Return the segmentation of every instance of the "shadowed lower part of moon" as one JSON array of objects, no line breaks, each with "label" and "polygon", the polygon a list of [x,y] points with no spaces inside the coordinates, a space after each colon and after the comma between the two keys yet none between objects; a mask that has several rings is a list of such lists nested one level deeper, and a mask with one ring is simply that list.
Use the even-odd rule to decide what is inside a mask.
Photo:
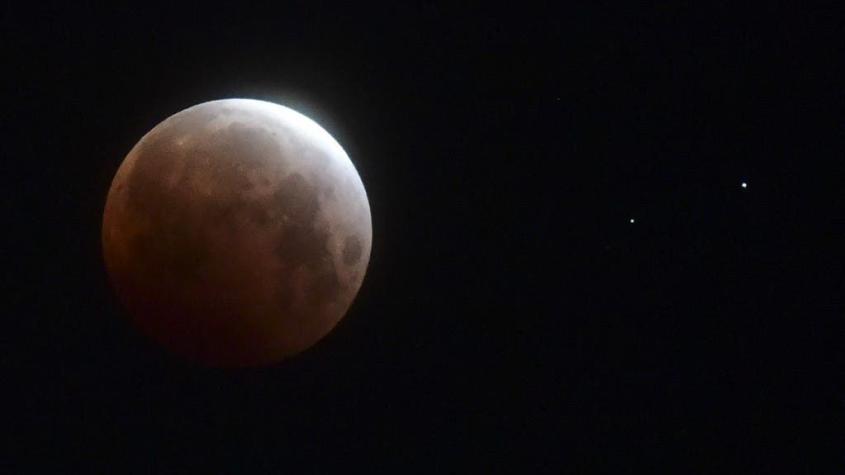
[{"label": "shadowed lower part of moon", "polygon": [[330,331],[344,315],[359,290],[368,264],[372,237],[370,212],[365,189],[351,161],[337,142],[313,121],[287,108],[262,101],[232,99],[203,103],[169,117],[144,136],[125,158],[112,183],[106,203],[103,224],[103,253],[111,281],[139,329],[172,351],[198,363],[214,366],[246,366],[270,364],[307,349]]}]

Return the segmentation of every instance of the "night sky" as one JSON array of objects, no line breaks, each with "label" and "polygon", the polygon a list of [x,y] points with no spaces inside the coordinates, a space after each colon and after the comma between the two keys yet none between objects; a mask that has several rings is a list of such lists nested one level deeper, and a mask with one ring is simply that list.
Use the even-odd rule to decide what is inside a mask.
[{"label": "night sky", "polygon": [[[102,10],[71,3],[6,2],[2,8],[3,85],[2,132],[4,315],[7,326],[0,336],[6,436],[0,467],[4,473],[358,473],[490,473],[663,473],[751,473],[843,473],[845,448],[845,268],[845,161],[845,25],[836,1],[822,7],[741,10],[732,2],[704,2],[706,10],[664,1],[661,6],[551,3],[537,8],[515,3],[475,10],[425,4],[364,9],[311,2],[278,2],[272,11],[227,4]],[[101,256],[100,229],[106,194],[121,160],[143,134],[169,115],[199,102],[244,96],[286,104],[316,120],[344,146],[366,185],[373,217],[373,253],[361,293],[336,330],[306,353],[270,368],[232,371],[195,367],[167,354],[135,331],[110,288]]]}]

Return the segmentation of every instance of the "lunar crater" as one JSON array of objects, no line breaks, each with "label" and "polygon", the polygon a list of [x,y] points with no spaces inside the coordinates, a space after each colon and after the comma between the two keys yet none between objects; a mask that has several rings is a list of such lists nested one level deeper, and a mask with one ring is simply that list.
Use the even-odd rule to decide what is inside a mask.
[{"label": "lunar crater", "polygon": [[347,236],[344,241],[344,245],[342,253],[344,265],[345,264],[349,266],[356,264],[361,259],[362,253],[362,247],[360,239],[356,236]]}]

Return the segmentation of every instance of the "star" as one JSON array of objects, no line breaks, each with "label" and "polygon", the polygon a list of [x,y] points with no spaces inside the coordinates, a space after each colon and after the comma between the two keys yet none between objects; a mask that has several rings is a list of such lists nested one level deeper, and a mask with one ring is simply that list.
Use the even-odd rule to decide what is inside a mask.
[{"label": "star", "polygon": [[635,219],[634,218],[630,218],[629,221],[630,224],[634,224],[635,223]]},{"label": "star", "polygon": [[744,189],[748,188],[747,187],[747,183],[746,182],[742,182],[740,186]]}]

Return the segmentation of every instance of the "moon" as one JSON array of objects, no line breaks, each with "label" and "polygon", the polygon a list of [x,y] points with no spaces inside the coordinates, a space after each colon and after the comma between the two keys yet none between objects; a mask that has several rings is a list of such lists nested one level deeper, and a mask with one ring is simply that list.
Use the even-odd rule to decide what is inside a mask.
[{"label": "moon", "polygon": [[215,367],[267,366],[306,350],[331,331],[344,316],[361,287],[369,263],[372,241],[371,215],[366,190],[351,160],[334,138],[314,121],[285,106],[251,99],[223,99],[199,104],[170,116],[142,137],[122,162],[112,182],[105,204],[102,231],[103,257],[111,283],[137,328],[168,350],[198,364]]}]

